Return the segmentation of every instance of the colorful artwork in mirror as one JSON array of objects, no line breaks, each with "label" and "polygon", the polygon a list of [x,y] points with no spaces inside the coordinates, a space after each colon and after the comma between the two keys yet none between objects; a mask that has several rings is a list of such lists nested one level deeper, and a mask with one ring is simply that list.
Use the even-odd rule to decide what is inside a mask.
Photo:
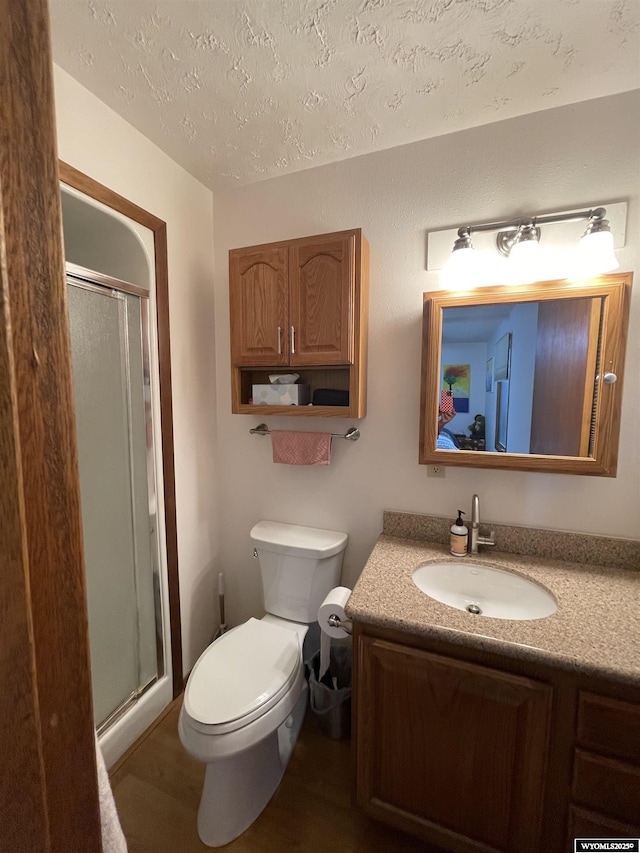
[{"label": "colorful artwork in mirror", "polygon": [[456,413],[469,413],[470,383],[470,365],[454,364],[443,364],[443,390],[448,392],[453,398],[453,405]]}]

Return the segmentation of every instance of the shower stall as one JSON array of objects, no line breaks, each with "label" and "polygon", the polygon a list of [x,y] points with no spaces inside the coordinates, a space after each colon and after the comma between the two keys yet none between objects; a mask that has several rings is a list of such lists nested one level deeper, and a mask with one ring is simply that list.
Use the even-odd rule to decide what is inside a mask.
[{"label": "shower stall", "polygon": [[87,590],[94,719],[106,763],[111,765],[172,700],[172,689],[166,557],[159,423],[159,385],[154,294],[153,235],[70,188],[63,187],[62,196],[69,314]]}]

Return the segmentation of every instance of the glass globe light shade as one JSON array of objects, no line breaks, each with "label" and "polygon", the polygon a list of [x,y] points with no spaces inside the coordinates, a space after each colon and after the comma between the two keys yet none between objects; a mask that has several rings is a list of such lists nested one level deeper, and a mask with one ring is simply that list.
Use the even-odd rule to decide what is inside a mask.
[{"label": "glass globe light shade", "polygon": [[615,254],[613,236],[610,230],[599,230],[584,235],[580,241],[577,254],[577,265],[580,273],[586,276],[592,276],[613,271],[620,266]]},{"label": "glass globe light shade", "polygon": [[453,289],[474,287],[478,266],[476,253],[473,247],[455,249],[450,256],[444,269],[445,279],[447,286]]},{"label": "glass globe light shade", "polygon": [[516,241],[510,251],[509,258],[514,263],[521,264],[525,264],[535,258],[539,255],[540,247],[539,243],[537,239],[527,239]]},{"label": "glass globe light shade", "polygon": [[524,240],[519,240],[512,246],[509,256],[509,264],[513,271],[514,276],[519,283],[528,283],[539,279],[540,247],[538,239],[526,239]]}]

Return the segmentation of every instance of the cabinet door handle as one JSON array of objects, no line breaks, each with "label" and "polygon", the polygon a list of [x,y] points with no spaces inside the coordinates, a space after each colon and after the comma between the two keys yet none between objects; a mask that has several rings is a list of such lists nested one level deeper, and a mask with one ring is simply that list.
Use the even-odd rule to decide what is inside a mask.
[{"label": "cabinet door handle", "polygon": [[295,354],[295,330],[293,325],[291,325],[290,338],[290,352],[291,354]]},{"label": "cabinet door handle", "polygon": [[277,351],[278,355],[281,355],[282,350],[281,343],[281,334],[282,330],[280,326],[278,326],[277,329],[277,336],[278,340],[277,345]]}]

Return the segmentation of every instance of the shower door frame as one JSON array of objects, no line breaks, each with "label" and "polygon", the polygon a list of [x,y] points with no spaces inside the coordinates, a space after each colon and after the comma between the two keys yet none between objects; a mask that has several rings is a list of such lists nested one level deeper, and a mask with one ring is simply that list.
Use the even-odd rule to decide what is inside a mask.
[{"label": "shower door frame", "polygon": [[159,371],[161,448],[163,473],[162,484],[165,512],[164,522],[168,588],[173,698],[177,697],[184,688],[181,633],[175,488],[175,477],[169,323],[167,242],[166,223],[63,161],[59,161],[59,173],[61,182],[79,191],[148,229],[153,233],[154,247],[156,321],[158,367]]},{"label": "shower door frame", "polygon": [[[76,287],[106,298],[117,299],[123,311],[124,325],[123,330],[127,328],[127,308],[126,295],[139,300],[140,318],[140,337],[143,373],[151,377],[152,367],[152,347],[150,323],[152,316],[149,291],[127,282],[66,262],[67,287]],[[138,673],[138,686],[128,695],[103,719],[95,723],[98,738],[131,707],[149,689],[154,686],[165,673],[165,624],[163,616],[163,581],[160,575],[166,561],[161,553],[162,544],[159,538],[160,531],[164,526],[163,521],[156,519],[153,532],[154,544],[151,549],[151,566],[154,579],[154,595],[156,674],[146,683]],[[158,482],[161,477],[155,464],[155,446],[153,425],[155,408],[152,403],[150,410],[145,412],[145,429],[151,434],[151,471],[147,470],[146,480],[149,489],[148,500],[156,502]],[[132,426],[130,419],[132,401],[128,397],[130,390],[129,386],[127,405],[130,430]],[[130,380],[128,351],[125,359],[127,379]],[[133,466],[129,474],[131,478],[132,502],[135,489],[133,479]],[[138,601],[136,597],[136,620],[140,618]],[[89,572],[85,553],[85,572]],[[134,586],[137,570],[134,565]],[[153,383],[150,377],[150,393]],[[137,631],[140,642],[138,621]],[[76,399],[76,413],[78,408]]]}]

